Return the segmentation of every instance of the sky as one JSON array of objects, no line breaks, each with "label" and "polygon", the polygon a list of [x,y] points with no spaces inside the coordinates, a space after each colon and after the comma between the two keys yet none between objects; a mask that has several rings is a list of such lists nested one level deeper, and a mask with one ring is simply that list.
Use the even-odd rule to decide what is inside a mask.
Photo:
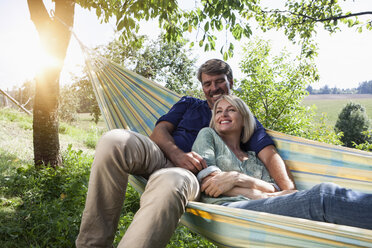
[{"label": "sky", "polygon": [[[313,88],[319,88],[325,86],[343,88],[355,88],[362,82],[372,80],[372,31],[364,31],[360,34],[354,29],[345,27],[339,32],[331,35],[320,28],[316,37],[319,48],[319,54],[315,61],[318,67],[320,78],[318,83],[312,84]],[[19,86],[24,82],[33,78],[41,63],[41,50],[36,30],[30,18],[26,0],[0,0],[0,89],[11,89],[14,85]],[[74,31],[82,42],[88,47],[93,47],[107,43],[114,38],[114,24],[101,24],[94,13],[76,6],[75,12]],[[71,80],[71,74],[79,74],[84,62],[82,53],[76,40],[72,38],[70,44],[61,77],[61,84],[68,84]],[[296,53],[296,49],[281,32],[271,32],[263,34],[257,31],[253,33],[270,40],[275,54],[285,47],[291,52]],[[355,12],[364,11],[372,11],[372,0],[349,0],[346,4],[342,3],[345,9]],[[235,56],[227,61],[232,67],[236,78],[240,79],[244,76],[239,69],[239,64],[241,52],[241,44],[245,44],[245,40],[235,43]],[[223,58],[218,51],[206,53],[196,46],[192,55],[197,57],[197,67],[209,58]],[[158,35],[153,23],[142,23],[141,33]],[[225,39],[224,33],[218,39],[223,43]],[[50,1],[43,1],[48,5],[47,8],[51,8]],[[195,39],[191,33],[190,40]]]}]

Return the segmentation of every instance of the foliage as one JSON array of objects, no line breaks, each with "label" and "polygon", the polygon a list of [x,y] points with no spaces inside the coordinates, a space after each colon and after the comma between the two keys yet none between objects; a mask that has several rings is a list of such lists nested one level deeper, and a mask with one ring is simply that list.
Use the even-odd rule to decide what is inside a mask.
[{"label": "foliage", "polygon": [[16,89],[15,97],[14,98],[22,105],[27,109],[29,109],[29,110],[33,108],[33,103],[35,92],[35,81],[25,81],[20,88]]},{"label": "foliage", "polygon": [[366,135],[366,136],[369,141],[368,143],[367,139],[364,143],[358,144],[357,145],[354,141],[353,144],[353,145],[356,149],[368,151],[372,151],[372,130],[367,130],[369,131],[364,131],[363,134]]},{"label": "foliage", "polygon": [[[186,41],[179,41],[170,43],[165,40],[164,35],[160,35],[156,40],[150,40],[147,36],[135,37],[129,44],[121,39],[114,40],[101,49],[101,54],[106,57],[115,62],[122,65],[127,68],[172,90],[180,94],[184,94],[188,91],[193,91],[196,87],[194,82],[195,72],[195,59],[191,54],[191,50],[186,48]],[[135,41],[134,40],[141,40],[143,47],[134,47],[130,45]]]},{"label": "foliage", "polygon": [[190,230],[183,226],[179,225],[177,229],[175,231],[172,237],[167,246],[167,248],[176,248],[174,247],[181,248],[214,248],[218,246],[216,246],[204,238],[192,232],[190,232]]},{"label": "foliage", "polygon": [[79,99],[77,94],[76,91],[66,84],[61,90],[60,92],[59,103],[60,105],[58,111],[59,118],[64,121],[70,123],[77,120],[77,110],[79,103]]},{"label": "foliage", "polygon": [[300,136],[308,139],[335,145],[342,145],[343,143],[341,142],[342,132],[335,132],[335,131],[332,125],[327,124],[327,114],[323,113],[319,119],[314,119],[310,122],[313,124],[308,128],[303,128],[305,129],[301,130],[303,132]]},{"label": "foliage", "polygon": [[284,51],[278,56],[271,57],[270,52],[270,43],[258,38],[244,46],[244,56],[240,64],[241,70],[246,76],[239,85],[241,89],[235,93],[246,102],[254,114],[266,128],[290,134],[301,136],[303,130],[308,129],[313,112],[300,104],[304,96],[307,95],[306,86],[318,79],[316,67],[304,59],[299,58],[297,63],[290,60],[289,54]]},{"label": "foliage", "polygon": [[341,111],[339,115],[334,129],[338,132],[343,132],[343,136],[341,139],[345,146],[349,147],[353,147],[353,142],[357,144],[361,144],[367,142],[371,142],[371,140],[365,132],[368,131],[370,123],[365,109],[362,105],[353,102],[349,102]]},{"label": "foliage", "polygon": [[365,81],[359,84],[358,89],[357,87],[358,93],[363,94],[372,94],[372,80],[368,81]]},{"label": "foliage", "polygon": [[[316,33],[315,28],[318,23],[322,24],[324,29],[335,33],[339,28],[339,23],[344,23],[350,27],[357,26],[360,32],[363,28],[372,29],[371,21],[363,25],[356,17],[367,13],[344,13],[337,1],[333,0],[314,1],[310,0],[287,0],[284,6],[280,9],[266,7],[258,0],[241,1],[237,0],[231,1],[199,1],[188,4],[181,4],[174,0],[158,1],[145,0],[129,1],[106,1],[100,0],[88,1],[80,0],[76,2],[87,9],[95,8],[98,18],[107,23],[112,17],[116,19],[116,29],[121,32],[124,39],[129,40],[132,34],[138,33],[142,20],[157,19],[160,27],[165,33],[166,41],[176,41],[183,37],[186,32],[196,31],[196,43],[207,51],[216,49],[216,39],[215,31],[224,31],[232,35],[234,39],[239,40],[244,37],[251,37],[253,22],[258,22],[261,29],[265,31],[269,29],[283,29],[288,38],[294,42],[301,42],[303,53],[307,56],[314,56],[316,48],[311,38]],[[234,45],[227,37],[220,50],[225,59],[233,56]]]},{"label": "foliage", "polygon": [[99,120],[101,113],[93,91],[93,87],[91,82],[90,81],[87,76],[85,76],[81,78],[75,78],[75,82],[71,85],[71,91],[72,91],[76,92],[76,96],[79,101],[78,113],[89,113],[93,118],[94,122],[97,124]]},{"label": "foliage", "polygon": [[[64,156],[64,167],[58,167],[57,169],[47,168],[43,170],[37,170],[34,166],[30,165],[18,168],[12,175],[5,177],[1,177],[1,191],[2,199],[18,199],[13,205],[14,210],[6,221],[2,221],[1,236],[2,247],[72,247],[80,224],[81,213],[85,202],[85,198],[87,187],[82,187],[82,185],[87,185],[92,158],[82,156],[81,152],[72,151],[70,148]],[[8,218],[5,215],[1,218]]]},{"label": "foliage", "polygon": [[104,128],[100,127],[99,127],[95,124],[93,124],[89,127],[84,128],[84,130],[81,129],[63,122],[61,122],[59,128],[59,132],[60,134],[65,135],[71,137],[77,142],[83,143],[86,147],[93,149],[95,149],[95,147],[98,141],[100,136],[102,135],[105,130]]},{"label": "foliage", "polygon": [[341,89],[336,87],[330,88],[327,84],[319,89],[312,89],[310,85],[307,89],[307,90],[309,93],[310,94],[360,94],[360,92],[355,88]]}]

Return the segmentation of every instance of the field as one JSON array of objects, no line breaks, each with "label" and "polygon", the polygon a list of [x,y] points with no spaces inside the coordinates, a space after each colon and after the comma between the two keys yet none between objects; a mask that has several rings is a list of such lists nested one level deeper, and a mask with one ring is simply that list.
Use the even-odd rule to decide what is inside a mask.
[{"label": "field", "polygon": [[[69,124],[60,122],[59,136],[64,167],[60,167],[56,170],[51,169],[37,170],[33,165],[32,124],[32,117],[13,109],[5,108],[0,108],[0,248],[27,247],[46,247],[55,248],[74,247],[74,242],[78,233],[82,212],[84,207],[88,181],[96,143],[105,130],[103,120],[96,125],[88,114],[81,114],[76,122]],[[113,247],[116,247],[139,207],[139,196],[130,185],[127,189],[126,198],[115,239]],[[215,247],[214,245],[202,237],[189,231],[186,227],[178,226],[167,247],[186,247],[197,248]]]},{"label": "field", "polygon": [[358,103],[365,107],[368,116],[371,122],[371,128],[372,126],[372,94],[355,94],[331,95],[325,94],[327,95],[310,95],[305,98],[303,102],[304,106],[311,106],[316,105],[316,110],[317,116],[320,117],[322,113],[326,113],[327,117],[326,123],[332,126],[334,126],[338,118],[338,116],[344,106],[349,102],[353,102]]}]

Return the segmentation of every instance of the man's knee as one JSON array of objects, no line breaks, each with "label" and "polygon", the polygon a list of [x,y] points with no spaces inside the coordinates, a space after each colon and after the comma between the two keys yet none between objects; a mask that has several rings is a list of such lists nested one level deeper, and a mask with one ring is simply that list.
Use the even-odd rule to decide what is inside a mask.
[{"label": "man's knee", "polygon": [[133,135],[133,133],[127,130],[121,129],[113,129],[103,134],[99,141],[97,145],[97,149],[102,148],[106,150],[110,150],[111,149],[120,147],[128,143],[129,143],[129,141]]},{"label": "man's knee", "polygon": [[183,201],[187,201],[198,200],[200,192],[199,188],[199,184],[195,175],[191,172],[185,169],[181,168],[173,167],[175,168],[169,168],[161,169],[152,174],[148,182],[147,188],[157,187],[162,190],[162,195],[166,196],[173,195],[183,198]]},{"label": "man's knee", "polygon": [[115,129],[107,132],[102,136],[97,145],[96,150],[96,158],[105,160],[108,159],[121,160],[125,160],[129,162],[134,158],[139,157],[135,155],[141,150],[145,150],[138,145],[141,143],[136,135],[132,132],[128,130],[120,129]]}]

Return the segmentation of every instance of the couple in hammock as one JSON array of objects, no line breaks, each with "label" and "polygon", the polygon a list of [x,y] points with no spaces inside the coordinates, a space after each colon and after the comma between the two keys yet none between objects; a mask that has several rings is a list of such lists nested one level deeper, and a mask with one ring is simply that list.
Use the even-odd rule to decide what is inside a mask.
[{"label": "couple in hammock", "polygon": [[194,200],[198,200],[202,191],[202,201],[228,206],[303,218],[349,225],[372,229],[372,215],[370,210],[372,206],[372,195],[347,190],[328,183],[318,185],[307,191],[297,191],[283,161],[276,151],[274,144],[260,123],[253,117],[248,108],[240,99],[229,95],[233,82],[232,70],[228,64],[221,60],[211,59],[199,68],[198,77],[206,97],[206,101],[190,97],[184,97],[172,107],[170,111],[159,119],[150,139],[139,134],[125,130],[114,130],[105,134],[98,143],[90,177],[87,198],[79,235],[76,242],[77,247],[110,247],[113,241],[124,199],[129,174],[143,175],[149,179],[141,199],[141,205],[118,247],[164,247],[168,242],[188,202]]}]

